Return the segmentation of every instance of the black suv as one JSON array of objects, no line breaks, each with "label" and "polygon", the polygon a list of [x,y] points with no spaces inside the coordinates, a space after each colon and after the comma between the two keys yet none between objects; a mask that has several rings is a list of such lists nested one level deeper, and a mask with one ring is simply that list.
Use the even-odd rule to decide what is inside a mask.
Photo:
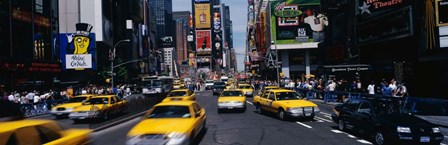
[{"label": "black suv", "polygon": [[212,85],[213,91],[213,95],[219,95],[225,88],[225,82],[214,82],[213,87]]},{"label": "black suv", "polygon": [[440,130],[436,125],[412,115],[403,108],[397,100],[387,99],[364,98],[362,99],[349,99],[346,103],[336,106],[332,115],[333,121],[337,124],[340,130],[352,129],[359,130],[359,132],[363,132],[370,136],[373,136],[374,142],[378,145],[393,144],[393,145],[401,143],[408,144],[439,144],[443,141],[444,137],[440,132]]}]

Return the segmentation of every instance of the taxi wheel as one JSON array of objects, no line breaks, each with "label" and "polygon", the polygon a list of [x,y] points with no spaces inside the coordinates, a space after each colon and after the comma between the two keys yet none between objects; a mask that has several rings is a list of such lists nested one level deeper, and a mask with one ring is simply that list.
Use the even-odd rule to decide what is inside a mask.
[{"label": "taxi wheel", "polygon": [[346,129],[346,125],[344,121],[342,120],[344,119],[340,119],[338,122],[338,129],[342,131],[345,131]]},{"label": "taxi wheel", "polygon": [[385,138],[386,136],[380,131],[376,131],[375,135],[374,136],[374,140],[376,145],[388,145],[388,143]]},{"label": "taxi wheel", "polygon": [[286,120],[287,118],[285,111],[282,109],[281,108],[278,112],[278,118],[281,120]]}]

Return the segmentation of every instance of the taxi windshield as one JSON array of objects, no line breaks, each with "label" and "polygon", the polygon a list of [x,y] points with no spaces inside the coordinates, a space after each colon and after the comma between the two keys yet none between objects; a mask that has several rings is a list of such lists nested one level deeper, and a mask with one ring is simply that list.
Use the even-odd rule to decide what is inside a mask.
[{"label": "taxi windshield", "polygon": [[191,116],[188,106],[158,106],[146,117],[149,118],[190,118]]},{"label": "taxi windshield", "polygon": [[183,91],[179,91],[175,92],[170,92],[168,95],[168,97],[174,97],[187,96],[187,92]]},{"label": "taxi windshield", "polygon": [[239,86],[240,89],[251,89],[251,86]]},{"label": "taxi windshield", "polygon": [[299,100],[303,99],[300,95],[294,92],[278,92],[277,94],[276,92],[276,97],[278,101],[285,100]]},{"label": "taxi windshield", "polygon": [[68,102],[69,103],[74,103],[81,102],[85,100],[86,100],[87,97],[73,97],[75,98],[71,98]]},{"label": "taxi windshield", "polygon": [[108,98],[93,98],[89,100],[85,103],[88,104],[108,104]]},{"label": "taxi windshield", "polygon": [[221,96],[224,97],[232,97],[237,96],[242,97],[243,95],[241,91],[224,91]]}]

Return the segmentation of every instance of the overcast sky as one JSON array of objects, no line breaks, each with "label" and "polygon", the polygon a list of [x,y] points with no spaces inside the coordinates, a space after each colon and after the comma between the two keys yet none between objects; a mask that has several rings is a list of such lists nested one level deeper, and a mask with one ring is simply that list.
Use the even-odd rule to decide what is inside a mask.
[{"label": "overcast sky", "polygon": [[[245,46],[246,27],[247,19],[247,5],[248,5],[246,0],[221,0],[221,2],[230,7],[231,17],[231,19],[233,23],[233,35],[234,47],[236,51],[236,52],[241,55],[237,55],[238,71],[240,71],[244,70],[244,62]],[[192,6],[191,5],[191,0],[172,0],[173,6],[173,11],[191,11]]]}]

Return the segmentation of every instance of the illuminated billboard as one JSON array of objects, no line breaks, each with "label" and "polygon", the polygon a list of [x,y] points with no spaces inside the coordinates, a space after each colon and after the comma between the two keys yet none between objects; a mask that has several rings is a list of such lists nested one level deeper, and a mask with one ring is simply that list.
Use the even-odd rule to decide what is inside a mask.
[{"label": "illuminated billboard", "polygon": [[211,28],[211,21],[210,8],[210,4],[194,4],[195,9],[195,25],[197,29],[206,29]]},{"label": "illuminated billboard", "polygon": [[196,50],[198,55],[207,55],[211,54],[212,50],[211,49],[211,30],[196,30]]}]

